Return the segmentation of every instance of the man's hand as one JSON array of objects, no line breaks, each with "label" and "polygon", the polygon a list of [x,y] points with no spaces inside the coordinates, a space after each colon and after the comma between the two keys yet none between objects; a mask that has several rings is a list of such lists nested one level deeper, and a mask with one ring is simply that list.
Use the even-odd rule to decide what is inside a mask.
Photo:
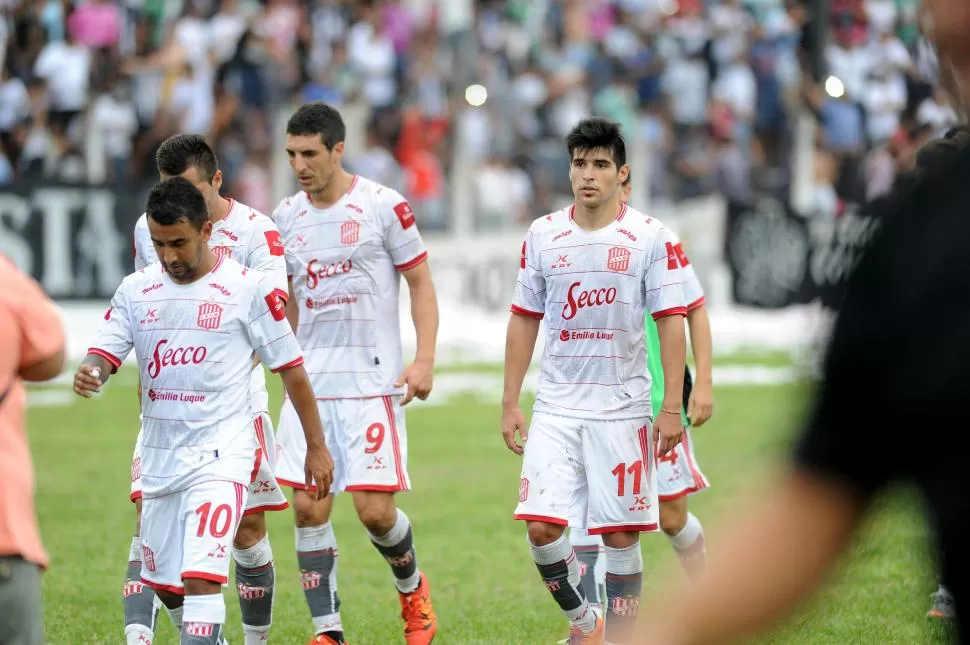
[{"label": "man's hand", "polygon": [[[524,452],[524,446],[528,437],[528,428],[526,424],[523,412],[518,404],[503,406],[502,430],[503,437],[508,448],[517,455],[522,455]],[[516,431],[518,431],[522,444],[517,442],[515,436]]]},{"label": "man's hand", "polygon": [[656,449],[656,456],[659,458],[665,455],[675,448],[680,441],[683,431],[682,423],[679,411],[676,413],[669,412],[662,409],[656,418],[653,433],[653,438]]},{"label": "man's hand", "polygon": [[403,371],[394,384],[395,387],[400,387],[407,384],[407,391],[401,403],[402,406],[407,405],[415,396],[421,400],[426,400],[431,392],[433,385],[433,363],[426,361],[417,360],[412,363]]},{"label": "man's hand", "polygon": [[688,403],[687,415],[692,427],[697,427],[701,426],[709,420],[713,413],[713,396],[711,384],[695,383],[690,395]]},{"label": "man's hand", "polygon": [[316,448],[308,448],[306,453],[305,466],[305,482],[307,487],[316,485],[316,500],[323,500],[329,493],[333,480],[334,462],[326,445]]},{"label": "man's hand", "polygon": [[73,388],[75,393],[85,398],[91,398],[92,395],[100,392],[102,383],[100,379],[100,368],[87,364],[81,364],[78,369],[75,375]]}]

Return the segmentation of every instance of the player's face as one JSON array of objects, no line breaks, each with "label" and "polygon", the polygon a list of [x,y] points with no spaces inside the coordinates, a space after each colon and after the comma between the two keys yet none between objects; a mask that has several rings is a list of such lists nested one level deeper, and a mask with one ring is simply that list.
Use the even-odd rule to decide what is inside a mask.
[{"label": "player's face", "polygon": [[[205,181],[201,172],[196,166],[190,166],[179,176],[192,183],[200,192],[203,196],[210,214],[216,211],[220,197],[220,193],[223,177],[220,169],[216,171],[211,182]],[[159,176],[163,180],[170,178],[163,174]]]},{"label": "player's face", "polygon": [[574,150],[570,168],[570,178],[573,191],[576,201],[589,208],[595,208],[607,202],[617,195],[621,183],[626,177],[628,173],[627,165],[618,169],[608,149]]},{"label": "player's face", "polygon": [[323,192],[329,185],[340,165],[344,147],[344,142],[336,143],[332,150],[328,150],[319,135],[294,135],[286,134],[286,148],[290,164],[303,191],[312,194]]},{"label": "player's face", "polygon": [[196,230],[186,219],[181,218],[171,225],[162,225],[151,217],[147,218],[149,231],[157,255],[167,274],[177,283],[188,283],[197,278],[199,268],[204,259],[212,229],[212,222],[207,219],[201,230]]}]

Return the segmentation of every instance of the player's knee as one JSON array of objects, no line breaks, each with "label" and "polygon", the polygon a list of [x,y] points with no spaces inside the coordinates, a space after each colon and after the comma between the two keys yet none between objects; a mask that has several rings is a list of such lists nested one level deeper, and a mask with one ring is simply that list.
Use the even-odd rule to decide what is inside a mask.
[{"label": "player's knee", "polygon": [[354,504],[359,520],[373,535],[384,535],[394,527],[397,517],[396,507],[392,493],[388,493],[366,492],[354,492]]},{"label": "player's knee", "polygon": [[255,513],[250,515],[244,515],[234,538],[233,546],[237,549],[246,549],[251,547],[258,543],[266,534],[265,517],[263,513]]},{"label": "player's knee", "polygon": [[638,543],[639,539],[639,532],[620,531],[603,534],[602,538],[605,546],[614,549],[626,549]]},{"label": "player's knee", "polygon": [[205,579],[197,578],[187,577],[183,579],[184,592],[186,596],[193,596],[206,595],[221,594],[222,592],[220,583]]},{"label": "player's knee", "polygon": [[527,523],[528,539],[533,546],[544,546],[552,543],[559,539],[564,533],[565,527],[558,525],[542,522],[537,522],[531,521]]},{"label": "player's knee", "polygon": [[328,521],[333,497],[331,496],[319,501],[315,499],[315,494],[309,491],[295,490],[293,498],[293,505],[296,527],[302,527],[319,526],[324,524]]},{"label": "player's knee", "polygon": [[176,609],[182,606],[184,599],[182,595],[174,593],[170,591],[161,589],[155,589],[155,594],[165,607],[169,609]]},{"label": "player's knee", "polygon": [[676,535],[683,529],[687,522],[687,508],[686,504],[680,503],[682,500],[667,502],[661,502],[659,515],[661,530],[668,535]]}]

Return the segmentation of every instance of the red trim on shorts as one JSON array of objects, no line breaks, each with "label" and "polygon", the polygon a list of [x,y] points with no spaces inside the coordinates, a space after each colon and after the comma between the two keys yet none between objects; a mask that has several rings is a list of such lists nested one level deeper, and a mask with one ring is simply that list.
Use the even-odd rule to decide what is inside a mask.
[{"label": "red trim on shorts", "polygon": [[652,314],[652,316],[655,321],[661,318],[669,316],[674,315],[686,316],[687,312],[687,308],[682,306],[680,307],[675,307],[660,311]]},{"label": "red trim on shorts", "polygon": [[520,315],[540,320],[544,317],[544,313],[536,312],[523,308],[513,304],[510,308],[510,311],[514,314]]},{"label": "red trim on shorts", "polygon": [[411,260],[399,265],[395,265],[395,269],[400,272],[403,272],[411,269],[426,261],[429,255],[426,250]]},{"label": "red trim on shorts", "polygon": [[142,498],[142,495],[143,497],[142,491],[137,491],[130,493],[129,497],[131,502],[134,503],[138,500]]},{"label": "red trim on shorts", "polygon": [[304,359],[301,355],[300,357],[284,365],[271,370],[272,373],[278,373],[304,364]]},{"label": "red trim on shorts", "polygon": [[399,434],[396,423],[392,400],[390,396],[385,395],[382,398],[387,415],[389,427],[391,431],[392,447],[394,453],[395,465],[395,469],[397,477],[397,490],[405,491],[408,490],[407,482],[404,471]]},{"label": "red trim on shorts", "polygon": [[541,522],[561,526],[568,526],[568,520],[548,516],[529,514],[514,514],[513,517],[514,520]]},{"label": "red trim on shorts", "polygon": [[122,361],[108,352],[98,348],[92,347],[88,349],[87,354],[96,355],[107,360],[112,367],[112,374],[116,373],[122,364]]},{"label": "red trim on shorts", "polygon": [[259,513],[281,511],[285,510],[289,508],[289,503],[286,501],[278,504],[270,504],[253,507],[246,509],[243,513],[244,517]]},{"label": "red trim on shorts", "polygon": [[142,583],[154,589],[164,591],[181,596],[184,595],[184,586],[166,585],[154,582],[142,577],[141,579]]},{"label": "red trim on shorts", "polygon": [[612,525],[587,529],[587,533],[591,535],[600,535],[619,532],[650,532],[658,530],[659,527],[657,523],[651,523],[649,524],[638,524],[616,525]]},{"label": "red trim on shorts", "polygon": [[700,298],[691,303],[687,305],[686,309],[689,312],[702,306],[705,304],[705,296],[701,296]]},{"label": "red trim on shorts", "polygon": [[281,486],[289,487],[295,490],[316,491],[316,486],[314,485],[307,486],[305,483],[298,483],[294,482],[281,478],[277,477],[277,483]]},{"label": "red trim on shorts", "polygon": [[245,487],[241,484],[237,482],[233,482],[234,484],[236,496],[236,511],[235,515],[237,519],[236,524],[238,529],[238,523],[242,516],[243,508],[243,500],[245,492],[248,490],[248,486]]},{"label": "red trim on shorts", "polygon": [[682,439],[685,456],[687,460],[689,469],[697,491],[708,487],[709,485],[699,470],[694,462],[691,449],[689,432],[685,428]]},{"label": "red trim on shorts", "polygon": [[675,501],[704,489],[705,487],[692,486],[673,494],[665,495],[658,495],[660,503]]},{"label": "red trim on shorts", "polygon": [[343,490],[348,492],[359,491],[384,492],[405,492],[409,489],[394,485],[377,485],[364,484],[360,485],[346,486]]},{"label": "red trim on shorts", "polygon": [[254,428],[256,436],[258,442],[258,446],[255,452],[254,466],[251,475],[250,483],[255,482],[262,463],[262,458],[266,451],[266,445],[262,419],[262,415],[258,415],[254,420]]},{"label": "red trim on shorts", "polygon": [[224,584],[228,583],[228,577],[205,572],[191,571],[183,571],[180,577],[184,582],[187,579],[198,579],[213,582],[220,584]]}]

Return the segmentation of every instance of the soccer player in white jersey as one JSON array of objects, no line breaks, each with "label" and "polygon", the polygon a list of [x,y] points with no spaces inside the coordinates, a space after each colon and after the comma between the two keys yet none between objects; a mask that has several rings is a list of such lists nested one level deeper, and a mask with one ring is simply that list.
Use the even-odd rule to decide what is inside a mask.
[{"label": "soccer player in white jersey", "polygon": [[[670,230],[671,241],[683,274],[688,326],[698,375],[692,386],[688,385],[689,370],[685,371],[684,397],[686,408],[682,412],[684,431],[681,442],[658,462],[658,487],[660,506],[660,528],[667,536],[687,573],[693,577],[703,571],[705,558],[703,528],[698,519],[687,509],[687,495],[709,488],[709,482],[700,470],[689,436],[689,427],[700,427],[713,415],[712,372],[712,335],[706,310],[704,293],[696,274],[676,234]],[[590,603],[598,609],[605,595],[605,564],[601,556],[604,549],[602,538],[583,529],[569,529],[569,538],[579,560],[582,584]],[[652,378],[651,397],[656,407],[663,400],[663,384],[659,357],[650,355],[651,348],[656,355],[656,326],[650,317],[646,319],[648,366]],[[632,186],[628,176],[621,186],[621,202],[628,203]],[[559,644],[568,643],[568,637]]]},{"label": "soccer player in white jersey", "polygon": [[218,256],[208,247],[213,226],[202,194],[188,180],[177,177],[158,184],[149,194],[147,212],[150,234],[160,261],[128,276],[116,292],[95,343],[75,375],[74,390],[82,396],[91,397],[134,349],[140,373],[143,418],[141,456],[143,511],[141,530],[142,581],[153,587],[180,630],[182,645],[210,645],[224,642],[225,605],[220,586],[228,581],[229,550],[245,509],[251,481],[257,477],[262,456],[249,403],[253,356],[279,375],[302,421],[308,445],[303,478],[323,495],[331,484],[333,463],[329,455],[300,348],[285,318],[285,304],[269,275],[250,270],[231,259]]},{"label": "soccer player in white jersey", "polygon": [[[656,460],[676,447],[682,433],[680,414],[686,340],[683,320],[686,313],[682,272],[671,249],[671,236],[661,223],[621,203],[621,185],[629,174],[623,138],[617,125],[601,118],[583,119],[566,137],[574,204],[533,222],[525,239],[507,334],[503,400],[502,433],[509,450],[524,456],[515,518],[526,521],[532,554],[543,581],[571,623],[570,644],[624,643],[630,637],[639,603],[643,567],[638,533],[659,528]],[[579,561],[563,530],[569,525],[604,537],[606,568],[606,622],[589,604],[581,582]],[[653,410],[642,320],[648,311],[657,322],[666,393],[660,410]],[[545,322],[545,345],[531,424],[528,428],[518,400],[543,318]]]},{"label": "soccer player in white jersey", "polygon": [[[205,197],[212,229],[209,245],[217,257],[226,257],[263,274],[281,297],[287,298],[287,280],[282,241],[278,229],[268,217],[245,205],[220,195],[222,176],[215,153],[202,135],[178,134],[164,140],[156,154],[156,164],[161,179],[179,176],[191,182]],[[287,499],[275,479],[275,437],[269,411],[264,368],[256,363],[250,377],[250,409],[255,418],[255,430],[262,454],[259,472],[252,483],[244,515],[234,539],[232,555],[236,565],[235,574],[246,645],[256,645],[267,641],[271,624],[275,582],[273,555],[266,529],[264,512],[288,509]],[[154,590],[140,582],[141,554],[137,531],[132,543],[123,595],[126,637],[129,644],[151,644],[154,634]],[[134,269],[139,270],[158,261],[147,218],[144,213],[136,223],[134,234]],[[141,520],[140,432],[132,464],[131,497]]]},{"label": "soccer player in white jersey", "polygon": [[[359,518],[374,545],[391,567],[402,609],[406,644],[428,645],[438,630],[427,577],[418,568],[409,518],[396,506],[395,493],[410,490],[404,407],[415,396],[423,400],[430,394],[438,319],[437,302],[426,253],[408,202],[397,191],[345,171],[341,161],[344,150],[345,125],[338,111],[320,102],[301,106],[287,123],[286,150],[302,191],[280,203],[273,216],[283,236],[291,290],[287,312],[306,357],[308,369],[335,462],[334,492],[349,491]],[[297,554],[303,588],[315,628],[314,645],[329,645],[345,642],[337,591],[337,546],[330,520],[333,497],[318,502],[299,476],[305,443],[290,401],[285,401],[279,419],[279,459],[276,474],[279,482],[294,489]],[[408,367],[403,364],[399,316],[399,285],[402,274],[408,286],[417,342],[415,359]]]}]

